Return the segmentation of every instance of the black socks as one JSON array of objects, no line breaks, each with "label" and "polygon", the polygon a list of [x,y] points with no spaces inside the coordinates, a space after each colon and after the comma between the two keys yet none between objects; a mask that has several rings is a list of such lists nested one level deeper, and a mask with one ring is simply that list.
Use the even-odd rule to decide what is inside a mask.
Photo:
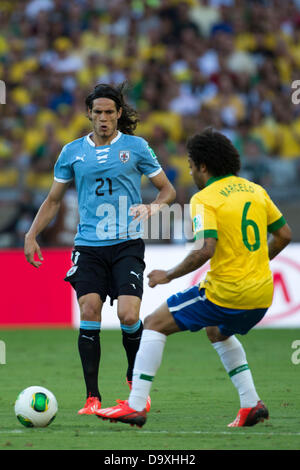
[{"label": "black socks", "polygon": [[143,330],[143,324],[140,320],[138,328],[135,332],[130,332],[130,327],[126,327],[125,325],[121,325],[122,331],[122,335],[123,345],[125,349],[127,357],[128,363],[127,375],[127,379],[130,383],[132,381],[132,377],[135,359],[137,352],[139,348],[141,338]]},{"label": "black socks", "polygon": [[101,397],[98,386],[98,375],[101,352],[99,330],[93,330],[79,329],[78,348],[82,364],[87,393],[87,397],[93,396],[94,397],[98,397],[101,402]]},{"label": "black socks", "polygon": [[[100,331],[93,329],[86,329],[80,328],[78,340],[78,348],[81,360],[86,388],[87,397],[98,397],[101,402],[101,396],[98,385],[98,376],[101,353],[100,338]],[[132,327],[121,324],[122,332],[122,341],[125,349],[128,362],[128,366],[126,375],[128,382],[132,382],[132,377],[135,359],[140,343],[141,337],[143,330],[143,324],[140,320]]]}]

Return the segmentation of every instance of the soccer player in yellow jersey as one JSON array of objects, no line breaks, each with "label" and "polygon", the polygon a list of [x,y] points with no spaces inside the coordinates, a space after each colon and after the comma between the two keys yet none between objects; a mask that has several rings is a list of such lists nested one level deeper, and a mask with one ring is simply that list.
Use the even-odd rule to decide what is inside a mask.
[{"label": "soccer player in yellow jersey", "polygon": [[[150,287],[167,283],[199,268],[210,259],[210,269],[203,283],[173,295],[152,314],[145,319],[144,331],[134,366],[132,389],[128,400],[116,407],[102,409],[99,413],[100,417],[142,426],[146,421],[145,407],[153,379],[160,365],[167,336],[173,333],[188,330],[193,332],[205,328],[208,337],[217,352],[239,395],[240,407],[237,417],[229,426],[233,427],[252,426],[269,417],[268,410],[257,394],[244,349],[235,334],[245,334],[263,318],[272,302],[273,282],[269,262],[291,241],[291,231],[283,216],[262,187],[238,176],[240,165],[239,155],[232,143],[223,134],[208,128],[202,133],[191,138],[188,142],[190,172],[199,190],[191,199],[190,207],[195,237],[194,249],[176,266],[168,271],[154,270],[148,275]],[[268,242],[268,232],[272,234]]]}]

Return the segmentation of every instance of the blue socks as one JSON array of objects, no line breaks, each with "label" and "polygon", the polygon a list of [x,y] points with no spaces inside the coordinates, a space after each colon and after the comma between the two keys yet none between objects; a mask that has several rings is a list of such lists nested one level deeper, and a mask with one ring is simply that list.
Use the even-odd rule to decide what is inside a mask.
[{"label": "blue socks", "polygon": [[93,321],[80,321],[80,329],[89,330],[96,330],[100,331],[101,327],[101,322]]},{"label": "blue socks", "polygon": [[140,321],[142,320],[138,320],[135,324],[131,325],[126,325],[120,324],[122,331],[128,334],[132,334],[136,333],[139,329],[142,322]]}]

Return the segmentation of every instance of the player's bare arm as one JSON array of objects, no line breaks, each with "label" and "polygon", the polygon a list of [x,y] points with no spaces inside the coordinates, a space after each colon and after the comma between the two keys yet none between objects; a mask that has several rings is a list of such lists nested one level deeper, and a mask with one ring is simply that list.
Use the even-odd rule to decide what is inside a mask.
[{"label": "player's bare arm", "polygon": [[288,224],[286,224],[276,231],[272,233],[271,239],[268,243],[269,257],[271,261],[274,258],[291,242],[292,238],[292,232]]},{"label": "player's bare arm", "polygon": [[165,284],[169,282],[174,279],[181,277],[197,269],[206,263],[214,254],[217,241],[215,238],[207,238],[204,240],[204,244],[202,248],[198,250],[196,249],[191,251],[186,257],[183,261],[173,268],[167,271],[161,270],[154,270],[148,274],[149,282],[149,287],[154,287],[158,284]]},{"label": "player's bare arm", "polygon": [[165,206],[173,202],[176,196],[176,192],[173,186],[168,179],[163,169],[159,174],[149,179],[151,182],[159,192],[158,193],[156,199],[150,204],[140,204],[135,206],[131,208],[131,215],[133,215],[135,219],[139,218],[140,219],[146,220],[160,210]]},{"label": "player's bare arm", "polygon": [[[54,181],[47,197],[41,206],[28,232],[25,237],[24,252],[26,258],[28,262],[37,268],[42,264],[43,258],[40,248],[36,240],[36,238],[48,225],[53,219],[57,213],[64,195],[69,184]],[[36,253],[39,259],[38,261],[34,259]]]}]

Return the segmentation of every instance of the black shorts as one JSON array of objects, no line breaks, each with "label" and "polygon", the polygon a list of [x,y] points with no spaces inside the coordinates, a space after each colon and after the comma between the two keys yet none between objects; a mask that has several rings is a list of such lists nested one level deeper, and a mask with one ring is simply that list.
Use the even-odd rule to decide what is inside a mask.
[{"label": "black shorts", "polygon": [[109,246],[94,247],[88,246],[75,246],[72,255],[72,260],[74,264],[68,272],[64,280],[69,282],[75,290],[78,298],[89,293],[98,293],[104,303],[108,295],[111,300],[111,304],[120,295],[132,295],[142,298],[143,292],[143,273],[145,268],[144,257],[145,246],[143,239],[136,239]]}]

